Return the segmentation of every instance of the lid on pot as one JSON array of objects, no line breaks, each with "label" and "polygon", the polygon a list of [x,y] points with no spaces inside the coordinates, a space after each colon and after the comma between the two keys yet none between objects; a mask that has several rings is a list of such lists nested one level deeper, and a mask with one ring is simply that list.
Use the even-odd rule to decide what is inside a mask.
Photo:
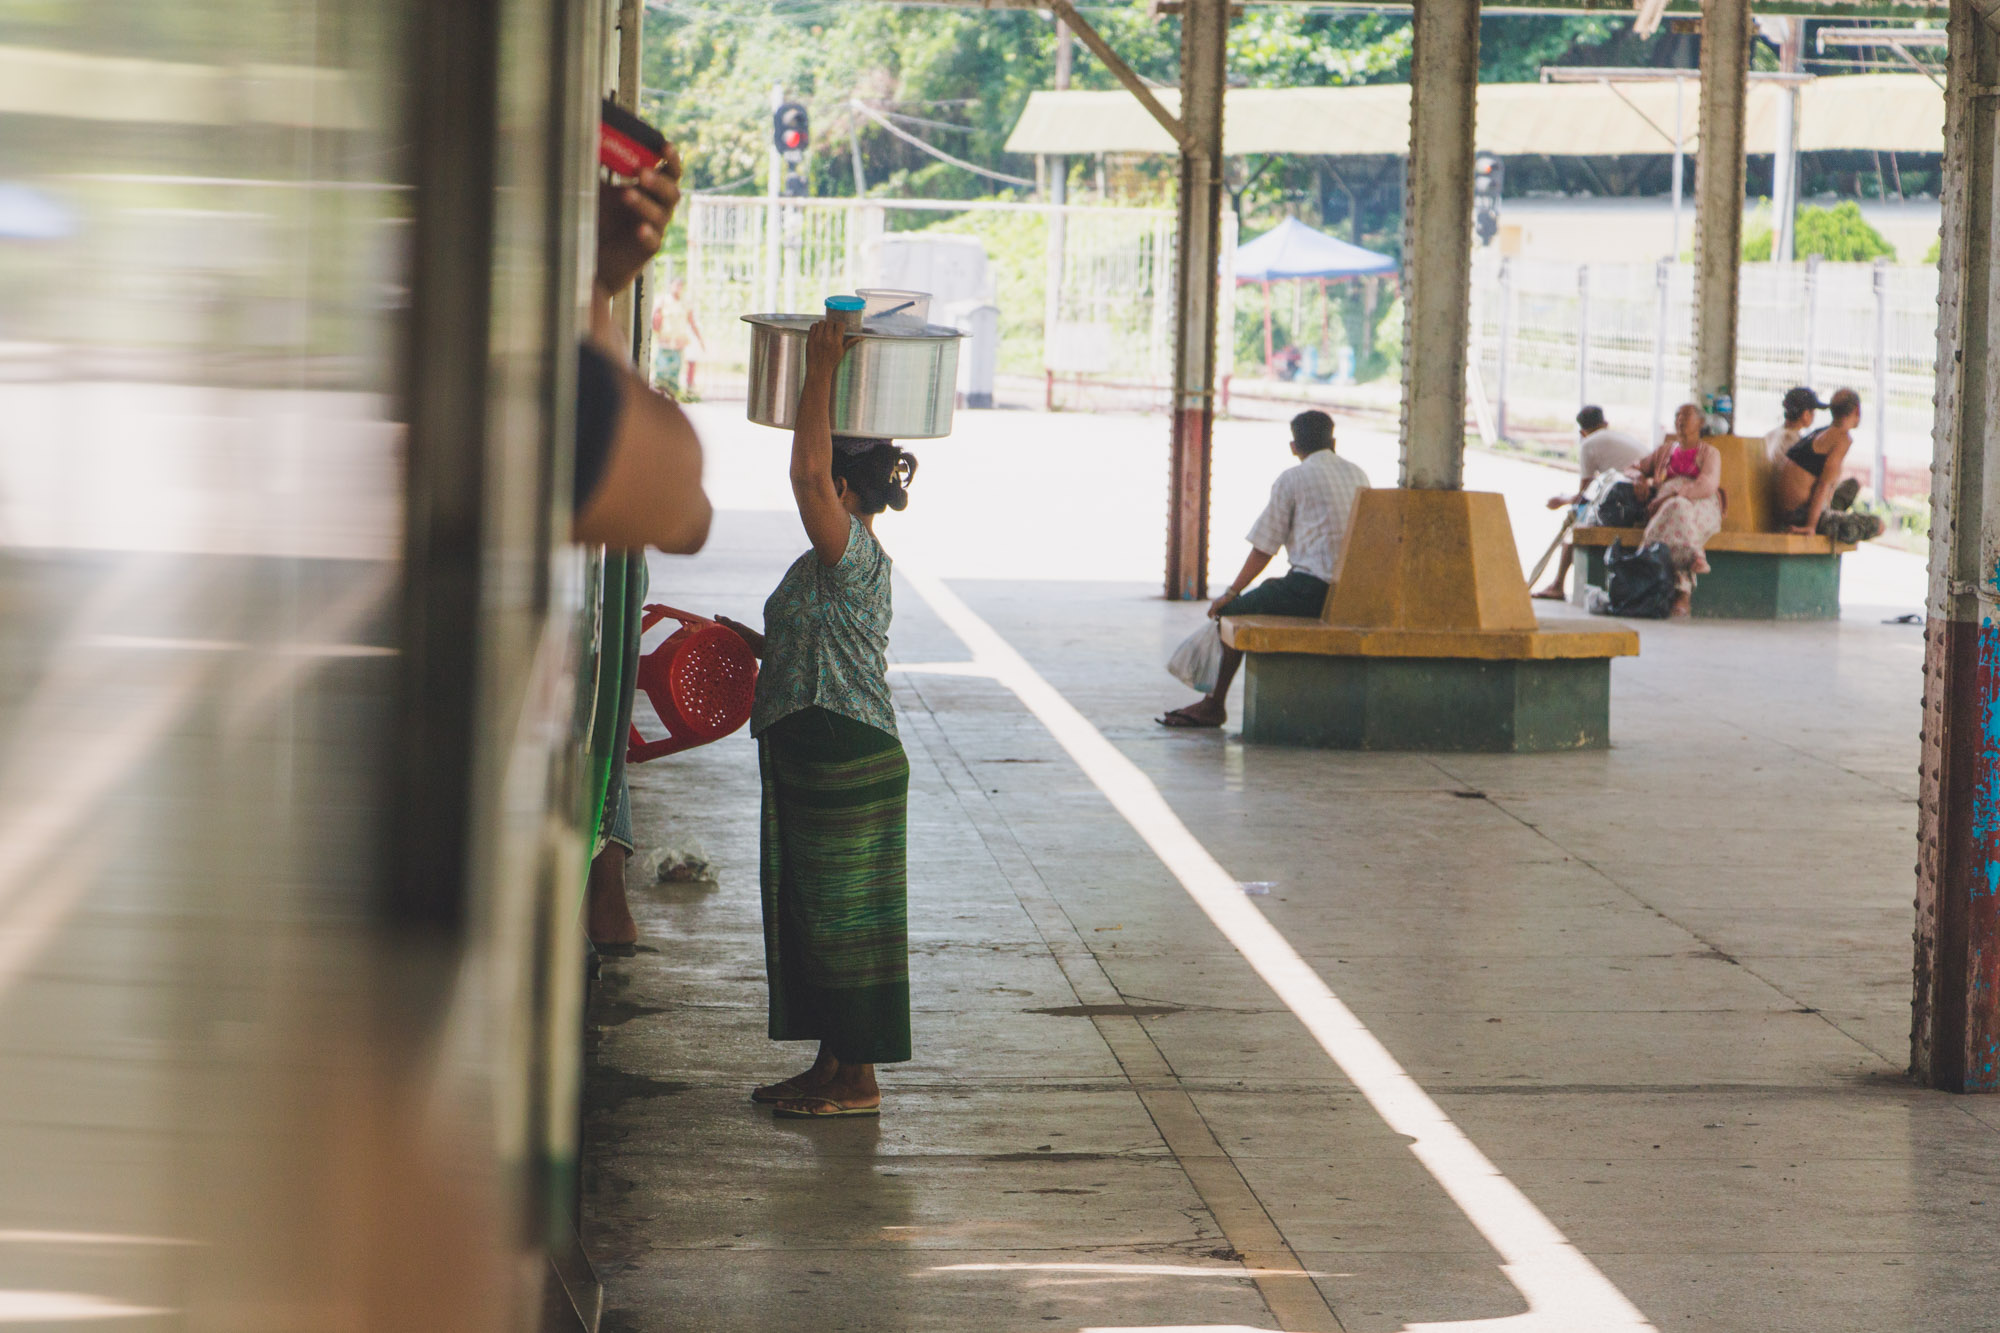
[{"label": "lid on pot", "polygon": [[[893,341],[917,339],[928,340],[960,339],[966,336],[963,331],[946,326],[928,324],[921,326],[887,328],[868,326],[848,332],[850,337]],[[757,313],[741,316],[742,321],[758,326],[803,333],[823,317],[811,314]]]}]

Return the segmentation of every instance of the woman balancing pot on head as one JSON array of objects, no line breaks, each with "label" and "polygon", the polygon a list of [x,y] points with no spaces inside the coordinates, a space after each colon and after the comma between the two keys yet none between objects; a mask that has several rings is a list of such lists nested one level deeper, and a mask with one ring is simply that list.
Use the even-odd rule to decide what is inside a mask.
[{"label": "woman balancing pot on head", "polygon": [[1642,542],[1665,545],[1674,570],[1677,590],[1670,614],[1676,617],[1688,617],[1695,575],[1710,572],[1704,549],[1705,542],[1720,530],[1725,501],[1720,489],[1721,453],[1701,438],[1702,412],[1696,404],[1686,403],[1675,411],[1675,429],[1655,451],[1635,465],[1634,487],[1637,498],[1647,505],[1648,521]]},{"label": "woman balancing pot on head", "polygon": [[1845,388],[1836,391],[1827,404],[1833,418],[1829,425],[1801,437],[1783,453],[1774,481],[1781,520],[1793,534],[1822,534],[1843,542],[1857,543],[1881,535],[1882,523],[1877,516],[1850,511],[1861,484],[1853,478],[1839,480],[1861,413],[1859,396],[1854,390]]},{"label": "woman balancing pot on head", "polygon": [[853,340],[838,323],[821,321],[810,329],[790,466],[792,490],[812,548],[795,561],[765,604],[763,634],[724,619],[762,659],[751,722],[762,773],[761,878],[771,1039],[819,1041],[817,1057],[809,1070],[751,1093],[781,1117],[807,1119],[880,1114],[875,1066],[911,1058],[907,954],[906,825],[909,767],[897,734],[887,681],[886,648],[891,615],[891,561],[874,535],[874,519],[886,509],[903,510],[917,460],[888,440],[834,435],[831,428],[835,371]]}]

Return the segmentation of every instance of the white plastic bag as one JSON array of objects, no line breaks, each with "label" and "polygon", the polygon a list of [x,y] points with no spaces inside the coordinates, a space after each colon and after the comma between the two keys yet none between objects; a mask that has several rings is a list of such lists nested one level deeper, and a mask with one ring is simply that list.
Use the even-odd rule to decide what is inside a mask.
[{"label": "white plastic bag", "polygon": [[1219,672],[1223,651],[1219,623],[1210,619],[1180,644],[1170,658],[1167,668],[1172,675],[1190,688],[1205,695],[1213,689]]}]

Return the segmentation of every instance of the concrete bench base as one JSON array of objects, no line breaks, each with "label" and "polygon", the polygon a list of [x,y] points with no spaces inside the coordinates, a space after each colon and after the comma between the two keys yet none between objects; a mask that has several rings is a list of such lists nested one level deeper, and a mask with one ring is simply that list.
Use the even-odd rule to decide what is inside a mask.
[{"label": "concrete bench base", "polygon": [[1338,656],[1260,651],[1247,655],[1243,738],[1248,742],[1334,749],[1504,752],[1532,752],[1601,748],[1608,746],[1609,657],[1528,660]]},{"label": "concrete bench base", "polygon": [[[1837,553],[1795,554],[1718,550],[1712,546],[1705,552],[1713,572],[1698,577],[1691,601],[1691,614],[1697,617],[1778,620],[1831,620],[1839,617],[1840,559]],[[1603,587],[1605,580],[1604,547],[1578,545],[1583,577],[1590,586]]]}]

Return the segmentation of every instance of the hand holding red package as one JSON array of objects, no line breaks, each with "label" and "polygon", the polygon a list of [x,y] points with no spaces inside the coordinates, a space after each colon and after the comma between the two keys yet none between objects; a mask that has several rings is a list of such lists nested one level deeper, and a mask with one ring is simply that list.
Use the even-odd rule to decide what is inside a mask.
[{"label": "hand holding red package", "polygon": [[605,99],[601,109],[599,155],[601,165],[619,175],[635,178],[645,169],[659,164],[667,153],[667,143],[662,133],[610,99]]},{"label": "hand holding red package", "polygon": [[[642,146],[641,156],[645,158],[628,182],[614,178],[601,184],[599,198],[597,280],[609,294],[622,292],[659,250],[679,200],[680,159],[672,144],[622,110],[619,114],[651,135],[658,149]],[[610,103],[606,106],[605,134],[613,132]],[[636,142],[619,130],[620,142]]]}]

